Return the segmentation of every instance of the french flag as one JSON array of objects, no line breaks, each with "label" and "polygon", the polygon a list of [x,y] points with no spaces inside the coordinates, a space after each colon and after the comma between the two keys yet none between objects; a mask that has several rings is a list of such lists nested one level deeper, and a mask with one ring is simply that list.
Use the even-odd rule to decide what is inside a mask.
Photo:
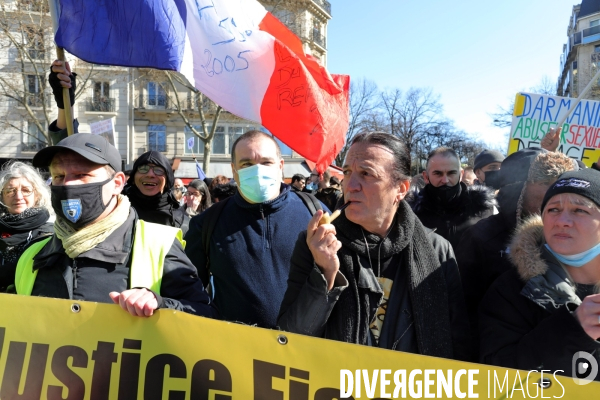
[{"label": "french flag", "polygon": [[349,77],[344,75],[332,75],[313,57],[304,53],[300,39],[259,3],[253,0],[60,0],[59,25],[55,36],[56,44],[89,63],[172,70],[180,72],[198,89],[226,110],[240,117],[260,123],[287,145],[304,157],[316,163],[318,171],[324,171],[333,160],[343,145],[348,125]]}]

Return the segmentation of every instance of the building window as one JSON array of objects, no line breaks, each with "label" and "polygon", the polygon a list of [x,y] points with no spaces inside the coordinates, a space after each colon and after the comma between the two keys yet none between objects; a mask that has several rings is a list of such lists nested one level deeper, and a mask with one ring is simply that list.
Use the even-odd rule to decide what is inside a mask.
[{"label": "building window", "polygon": [[149,82],[147,87],[148,95],[148,100],[147,105],[150,107],[161,108],[165,108],[166,104],[166,95],[165,91],[163,87],[160,83],[156,82]]},{"label": "building window", "polygon": [[166,139],[166,125],[148,125],[148,146],[149,150],[153,151],[166,152],[167,150]]},{"label": "building window", "polygon": [[42,107],[43,97],[43,81],[41,77],[36,75],[26,75],[27,83],[27,91],[28,89],[27,103],[29,106],[38,107]]},{"label": "building window", "polygon": [[104,112],[114,112],[114,105],[112,100],[109,96],[109,82],[94,82],[93,89],[93,94],[91,111]]},{"label": "building window", "polygon": [[223,155],[227,154],[226,151],[226,142],[225,127],[221,126],[217,126],[212,142],[212,153],[214,154]]},{"label": "building window", "polygon": [[28,151],[35,152],[40,150],[46,146],[46,139],[41,131],[36,124],[32,121],[27,121],[27,133],[23,132],[22,147],[22,151]]},{"label": "building window", "polygon": [[28,53],[31,58],[35,60],[43,60],[45,56],[44,40],[43,31],[36,27],[28,26],[24,28],[25,41],[25,45]]},{"label": "building window", "polygon": [[595,26],[599,26],[600,24],[600,19],[595,19],[597,20],[591,20],[589,26],[590,28]]}]

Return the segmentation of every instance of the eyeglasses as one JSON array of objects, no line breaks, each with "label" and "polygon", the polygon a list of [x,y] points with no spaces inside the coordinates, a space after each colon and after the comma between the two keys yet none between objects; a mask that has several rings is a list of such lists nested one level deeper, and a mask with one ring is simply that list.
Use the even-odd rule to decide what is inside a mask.
[{"label": "eyeglasses", "polygon": [[11,188],[5,189],[3,190],[3,194],[8,197],[15,197],[18,191],[20,191],[23,196],[23,197],[27,197],[31,196],[34,192],[33,188],[25,187],[21,188]]},{"label": "eyeglasses", "polygon": [[155,175],[158,176],[163,176],[167,173],[166,172],[163,168],[155,166],[151,166],[147,164],[138,167],[138,171],[143,174],[147,174],[151,169]]}]

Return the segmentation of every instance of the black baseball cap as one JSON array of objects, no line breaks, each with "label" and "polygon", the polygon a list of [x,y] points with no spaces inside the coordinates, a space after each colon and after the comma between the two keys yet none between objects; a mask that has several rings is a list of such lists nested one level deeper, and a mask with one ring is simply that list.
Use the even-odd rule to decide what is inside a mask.
[{"label": "black baseball cap", "polygon": [[107,139],[100,135],[85,133],[79,133],[67,137],[59,142],[55,145],[40,150],[34,157],[32,161],[34,166],[40,168],[44,168],[49,166],[55,154],[66,149],[75,152],[91,162],[102,165],[110,165],[116,172],[120,172],[122,161],[120,153],[114,146],[109,143]]}]

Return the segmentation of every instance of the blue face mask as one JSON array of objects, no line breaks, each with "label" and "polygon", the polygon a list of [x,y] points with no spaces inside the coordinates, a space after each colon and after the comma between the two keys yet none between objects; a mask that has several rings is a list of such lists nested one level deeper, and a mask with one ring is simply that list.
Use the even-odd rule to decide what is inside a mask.
[{"label": "blue face mask", "polygon": [[282,177],[282,171],[278,168],[274,166],[266,166],[261,164],[257,164],[250,167],[237,170],[239,182],[238,181],[239,189],[246,199],[253,203],[262,203],[276,197],[280,192],[280,184]]},{"label": "blue face mask", "polygon": [[306,189],[312,191],[317,189],[318,185],[316,183],[312,182],[311,182],[307,184],[306,185]]},{"label": "blue face mask", "polygon": [[573,255],[562,255],[553,251],[546,243],[545,247],[562,263],[569,266],[576,267],[580,267],[588,263],[600,254],[600,243],[590,249],[581,253]]}]

